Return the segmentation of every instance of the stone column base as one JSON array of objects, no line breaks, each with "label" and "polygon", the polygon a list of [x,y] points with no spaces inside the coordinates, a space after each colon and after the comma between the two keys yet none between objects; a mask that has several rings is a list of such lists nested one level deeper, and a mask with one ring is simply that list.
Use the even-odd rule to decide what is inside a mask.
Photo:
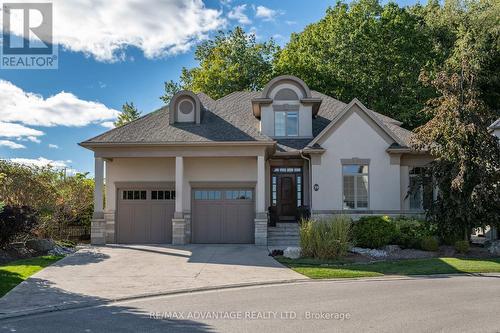
[{"label": "stone column base", "polygon": [[116,243],[115,230],[115,211],[105,211],[104,214],[104,218],[106,221],[106,243],[109,244]]},{"label": "stone column base", "polygon": [[172,244],[175,245],[183,245],[187,243],[186,234],[186,220],[183,218],[173,218],[172,221]]},{"label": "stone column base", "polygon": [[257,212],[255,220],[254,218],[255,228],[255,245],[261,245],[266,246],[267,244],[267,238],[268,222],[268,218],[266,213],[258,213]]},{"label": "stone column base", "polygon": [[106,243],[106,220],[103,218],[93,218],[91,222],[91,244],[94,245],[105,245]]}]

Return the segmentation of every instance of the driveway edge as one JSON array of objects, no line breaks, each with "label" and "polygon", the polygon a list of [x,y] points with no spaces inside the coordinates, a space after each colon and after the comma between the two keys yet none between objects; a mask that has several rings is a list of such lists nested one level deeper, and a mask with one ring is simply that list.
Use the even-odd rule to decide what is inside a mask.
[{"label": "driveway edge", "polygon": [[326,279],[312,279],[308,278],[300,279],[293,279],[259,282],[244,283],[205,287],[181,289],[171,291],[141,294],[132,296],[121,297],[100,301],[91,301],[85,302],[64,304],[45,307],[41,307],[5,314],[0,314],[0,320],[3,320],[27,316],[47,313],[59,311],[63,311],[88,308],[107,305],[107,304],[130,301],[141,299],[158,297],[185,294],[209,291],[241,288],[257,286],[265,286],[285,284],[304,283],[339,282],[345,283],[356,282],[386,281],[403,280],[415,280],[422,279],[445,278],[465,276],[476,277],[500,277],[500,273],[457,273],[455,274],[446,274],[416,275],[408,276],[398,275],[375,277],[346,278]]},{"label": "driveway edge", "polygon": [[287,284],[298,282],[305,282],[314,281],[308,278],[302,279],[293,279],[258,282],[254,282],[233,284],[181,289],[163,292],[147,293],[124,297],[112,298],[100,301],[88,301],[82,302],[48,306],[44,307],[40,307],[9,313],[0,314],[0,320],[46,313],[69,310],[102,306],[108,304],[135,300],[149,298],[191,293],[208,291],[241,288],[246,287],[272,285]]}]

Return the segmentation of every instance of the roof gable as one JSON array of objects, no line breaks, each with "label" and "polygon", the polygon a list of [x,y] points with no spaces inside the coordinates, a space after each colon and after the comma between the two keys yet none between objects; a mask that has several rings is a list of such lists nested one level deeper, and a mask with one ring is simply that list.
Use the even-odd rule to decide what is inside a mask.
[{"label": "roof gable", "polygon": [[[356,97],[351,102],[344,107],[341,112],[336,115],[308,145],[309,146],[313,146],[317,144],[320,144],[329,137],[336,127],[340,123],[353,112],[359,112],[366,117],[361,117],[370,122],[378,133],[383,135],[383,134],[391,140],[401,146],[407,145],[385,125],[383,121],[370,110],[365,107]],[[390,145],[392,142],[389,142]]]}]

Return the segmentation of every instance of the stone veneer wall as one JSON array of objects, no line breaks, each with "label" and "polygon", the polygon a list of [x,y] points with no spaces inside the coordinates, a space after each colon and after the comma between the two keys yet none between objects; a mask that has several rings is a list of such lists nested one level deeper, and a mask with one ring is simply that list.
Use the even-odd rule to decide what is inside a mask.
[{"label": "stone veneer wall", "polygon": [[267,214],[268,213],[259,213],[261,214],[257,214],[256,218],[254,219],[255,227],[255,245],[262,245],[266,246],[267,244],[268,219]]},{"label": "stone veneer wall", "polygon": [[185,229],[185,240],[186,244],[192,243],[191,242],[191,232],[192,228],[191,221],[191,212],[189,211],[184,211]]},{"label": "stone veneer wall", "polygon": [[116,243],[115,221],[115,213],[114,209],[109,211],[105,211],[104,214],[104,218],[106,222],[106,228],[105,226],[106,235],[105,240],[106,238],[106,243]]},{"label": "stone veneer wall", "polygon": [[106,242],[106,220],[103,218],[93,218],[91,222],[91,244],[94,245],[104,245]]}]

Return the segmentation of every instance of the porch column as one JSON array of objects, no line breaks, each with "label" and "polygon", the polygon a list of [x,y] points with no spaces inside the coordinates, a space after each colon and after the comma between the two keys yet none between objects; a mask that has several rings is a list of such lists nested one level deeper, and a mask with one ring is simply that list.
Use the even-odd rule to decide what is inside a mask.
[{"label": "porch column", "polygon": [[186,222],[183,215],[183,178],[184,180],[183,171],[183,156],[177,156],[175,162],[175,189],[176,193],[175,204],[175,210],[174,217],[172,220],[172,244],[179,245],[186,244]]},{"label": "porch column", "polygon": [[94,181],[95,179],[94,196],[94,208],[93,217],[91,223],[91,243],[94,245],[101,245],[105,244],[106,233],[105,226],[103,198],[104,170],[104,159],[96,157],[95,160]]},{"label": "porch column", "polygon": [[255,223],[255,245],[267,245],[267,226],[268,222],[267,217],[267,213],[265,207],[265,160],[264,156],[257,156],[257,172],[256,197],[256,217],[254,221]]}]

